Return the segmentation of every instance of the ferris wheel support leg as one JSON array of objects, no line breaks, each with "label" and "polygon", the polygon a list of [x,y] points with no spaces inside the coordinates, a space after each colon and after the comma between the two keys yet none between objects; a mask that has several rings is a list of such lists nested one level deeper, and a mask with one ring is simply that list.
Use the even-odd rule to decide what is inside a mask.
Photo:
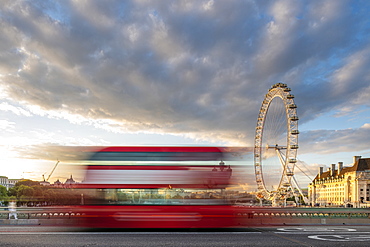
[{"label": "ferris wheel support leg", "polygon": [[284,170],[285,172],[286,167],[286,163],[283,157],[282,156],[282,155],[279,149],[278,148],[274,149],[276,150],[277,155]]},{"label": "ferris wheel support leg", "polygon": [[294,183],[296,187],[303,199],[306,204],[310,203],[309,202],[308,198],[306,197],[305,196],[299,186],[294,176],[292,177],[293,179],[293,183]]},{"label": "ferris wheel support leg", "polygon": [[[283,177],[287,180],[290,185],[290,187],[292,187],[291,185],[290,178],[286,175],[287,173],[287,169],[289,168],[286,162],[286,157],[285,160],[282,153],[281,153],[279,148],[276,148],[276,152],[282,166],[283,170],[282,177]],[[280,187],[283,181],[283,179],[281,179],[280,182],[279,187]],[[290,172],[289,170],[288,172]]]}]

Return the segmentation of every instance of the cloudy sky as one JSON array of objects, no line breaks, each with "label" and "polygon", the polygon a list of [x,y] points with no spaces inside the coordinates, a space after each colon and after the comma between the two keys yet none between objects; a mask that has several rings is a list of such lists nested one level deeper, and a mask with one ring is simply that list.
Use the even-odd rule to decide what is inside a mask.
[{"label": "cloudy sky", "polygon": [[[151,1],[94,1],[0,0],[0,149],[1,175],[17,178],[22,177],[40,179],[42,174],[49,174],[58,158],[52,155],[49,146],[176,145],[253,146],[257,116],[265,94],[272,85],[283,81],[292,89],[298,109],[300,136],[298,158],[314,176],[318,166],[327,166],[340,161],[349,166],[354,155],[370,156],[370,3],[366,1],[296,1],[283,0],[271,1],[234,0],[222,1]],[[72,173],[64,167],[57,169],[54,177],[64,179]],[[246,183],[253,184],[253,162],[251,157],[245,161],[251,168]]]}]

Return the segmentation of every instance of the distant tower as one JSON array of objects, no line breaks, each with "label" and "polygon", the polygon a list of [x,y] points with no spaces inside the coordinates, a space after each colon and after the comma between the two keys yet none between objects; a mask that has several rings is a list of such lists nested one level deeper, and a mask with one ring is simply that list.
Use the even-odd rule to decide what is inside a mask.
[{"label": "distant tower", "polygon": [[72,173],[70,177],[70,178],[67,179],[64,184],[66,186],[64,187],[69,187],[75,184],[76,184],[76,183],[73,178],[72,175]]}]

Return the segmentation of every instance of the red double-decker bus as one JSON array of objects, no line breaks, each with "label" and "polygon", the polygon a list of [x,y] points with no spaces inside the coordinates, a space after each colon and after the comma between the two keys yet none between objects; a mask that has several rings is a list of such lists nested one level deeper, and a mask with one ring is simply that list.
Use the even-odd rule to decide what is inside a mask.
[{"label": "red double-decker bus", "polygon": [[86,172],[84,182],[78,185],[83,197],[83,204],[79,208],[83,213],[83,223],[84,227],[103,228],[209,228],[232,227],[237,226],[235,207],[231,204],[226,195],[225,190],[229,187],[235,185],[235,176],[239,168],[230,165],[237,155],[237,149],[217,147],[139,147],[106,147],[94,152],[86,162]]}]

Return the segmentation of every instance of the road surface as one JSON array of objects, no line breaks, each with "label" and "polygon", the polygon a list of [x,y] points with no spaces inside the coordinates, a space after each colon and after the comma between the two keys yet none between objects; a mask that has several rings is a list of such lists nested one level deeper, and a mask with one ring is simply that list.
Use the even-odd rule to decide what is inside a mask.
[{"label": "road surface", "polygon": [[254,228],[234,229],[227,231],[193,231],[189,230],[185,231],[116,231],[112,232],[102,231],[84,231],[80,229],[69,228],[33,226],[0,226],[0,246],[144,246],[195,246],[199,247],[208,246],[315,246],[370,246],[370,226],[317,226],[287,227]]}]

